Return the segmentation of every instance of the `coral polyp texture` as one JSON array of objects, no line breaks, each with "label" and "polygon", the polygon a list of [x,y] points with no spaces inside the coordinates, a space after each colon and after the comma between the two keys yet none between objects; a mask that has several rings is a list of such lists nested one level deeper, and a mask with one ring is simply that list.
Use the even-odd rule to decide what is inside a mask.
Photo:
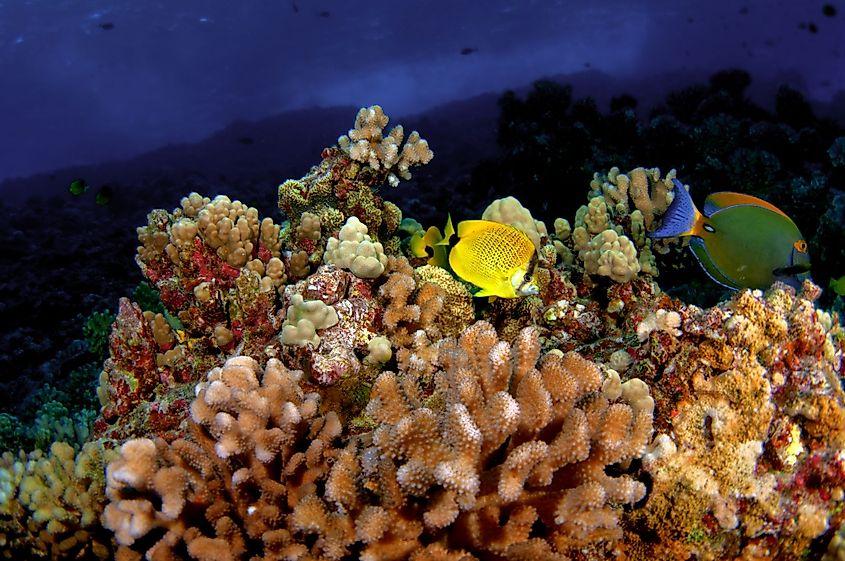
[{"label": "coral polyp texture", "polygon": [[[668,437],[655,443],[654,453],[647,453],[643,463],[653,482],[651,498],[634,517],[647,519],[661,539],[651,548],[656,557],[717,554],[717,558],[760,555],[762,551],[774,552],[773,558],[789,559],[805,557],[814,542],[842,523],[841,509],[845,487],[845,394],[842,389],[841,328],[811,303],[819,290],[807,281],[801,296],[785,285],[777,285],[766,293],[744,291],[723,305],[707,310],[685,305],[667,331],[649,333],[649,347],[654,350],[658,341],[676,340],[676,350],[661,369],[666,390],[676,393],[663,407],[671,407],[665,426]],[[654,358],[641,358],[654,365]]]},{"label": "coral polyp texture", "polygon": [[[376,380],[366,411],[378,424],[372,435],[373,451],[364,450],[360,470],[368,486],[386,495],[378,507],[367,507],[367,515],[382,521],[367,529],[369,542],[363,553],[368,558],[388,558],[379,542],[401,539],[407,549],[403,553],[423,558],[451,555],[469,558],[562,558],[565,552],[622,538],[618,505],[631,504],[645,497],[646,487],[626,474],[608,475],[607,466],[627,463],[643,454],[651,437],[653,403],[644,384],[635,379],[613,388],[597,365],[574,353],[549,353],[541,359],[538,332],[532,328],[523,329],[512,346],[499,339],[490,323],[478,322],[466,329],[458,340],[445,339],[437,359],[442,368],[435,376],[437,391],[429,397],[421,392],[414,375],[385,373]],[[362,506],[352,501],[342,505],[346,511]],[[415,505],[391,513],[397,505]]]},{"label": "coral polyp texture", "polygon": [[446,266],[446,246],[436,246],[437,256],[409,255],[400,238],[401,210],[378,194],[433,156],[426,141],[389,124],[379,106],[361,109],[353,127],[302,179],[284,181],[277,191],[285,222],[260,217],[256,209],[221,195],[212,199],[191,192],[173,211],[153,210],[139,229],[136,260],[153,297],[119,300],[97,389],[101,407],[86,441],[0,455],[0,550],[6,558],[157,560],[403,560],[784,560],[841,559],[845,548],[845,394],[842,383],[845,336],[838,315],[819,307],[820,288],[807,279],[798,289],[777,282],[767,291],[739,291],[706,308],[672,297],[658,283],[658,268],[676,268],[681,241],[649,239],[674,196],[676,172],[649,168],[596,170],[575,217],[556,219],[550,228],[514,197],[495,199],[478,218],[512,225],[532,240],[532,274],[539,293],[520,298],[472,298],[472,288]]},{"label": "coral polyp texture", "polygon": [[19,453],[17,457],[6,451],[0,460],[0,557],[8,559],[39,558],[62,559],[110,559],[112,554],[112,538],[99,521],[106,501],[104,469],[107,463],[118,455],[98,441],[87,442],[80,451],[63,442],[53,443],[48,453],[36,450],[28,454]]},{"label": "coral polyp texture", "polygon": [[254,359],[240,356],[229,359],[222,367],[215,368],[197,388],[197,396],[191,406],[192,439],[178,439],[169,445],[162,440],[136,439],[122,444],[119,458],[108,466],[106,494],[110,500],[103,513],[103,525],[115,532],[118,558],[179,559],[267,559],[304,558],[309,548],[296,539],[292,526],[292,512],[295,506],[325,486],[331,466],[341,451],[338,440],[342,429],[336,414],[320,412],[320,395],[303,391],[300,384],[302,372],[289,370],[275,358],[262,370]]}]

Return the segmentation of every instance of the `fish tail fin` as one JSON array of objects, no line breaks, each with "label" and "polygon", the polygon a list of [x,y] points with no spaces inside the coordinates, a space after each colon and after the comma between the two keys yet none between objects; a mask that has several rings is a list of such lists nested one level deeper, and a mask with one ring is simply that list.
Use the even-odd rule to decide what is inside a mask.
[{"label": "fish tail fin", "polygon": [[423,235],[417,232],[411,236],[409,244],[409,248],[413,256],[418,257],[423,257],[427,256],[426,247],[425,241]]},{"label": "fish tail fin", "polygon": [[443,238],[434,245],[449,246],[451,239],[456,233],[452,222],[450,213],[447,213],[447,222],[444,227]]},{"label": "fish tail fin", "polygon": [[696,224],[700,218],[700,214],[686,189],[680,181],[673,179],[675,197],[663,216],[661,226],[647,235],[653,238],[664,238],[690,235],[694,232]]}]

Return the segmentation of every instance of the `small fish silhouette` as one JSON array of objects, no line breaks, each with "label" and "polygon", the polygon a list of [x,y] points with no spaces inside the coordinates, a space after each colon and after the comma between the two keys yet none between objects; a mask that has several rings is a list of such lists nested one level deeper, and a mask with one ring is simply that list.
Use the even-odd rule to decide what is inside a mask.
[{"label": "small fish silhouette", "polygon": [[89,186],[84,180],[80,178],[75,178],[69,185],[68,189],[71,194],[78,197],[88,190]]},{"label": "small fish silhouette", "polygon": [[112,187],[108,184],[104,184],[98,191],[95,196],[95,203],[101,206],[106,206],[111,202],[113,195],[113,191]]}]

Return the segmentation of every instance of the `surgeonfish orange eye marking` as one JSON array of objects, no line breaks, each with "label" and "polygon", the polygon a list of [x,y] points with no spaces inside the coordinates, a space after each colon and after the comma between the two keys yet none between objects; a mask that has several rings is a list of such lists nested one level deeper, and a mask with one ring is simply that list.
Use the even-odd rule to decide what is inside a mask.
[{"label": "surgeonfish orange eye marking", "polygon": [[793,246],[798,252],[802,253],[806,253],[807,251],[807,245],[806,241],[802,239],[803,240],[798,240],[794,242]]}]

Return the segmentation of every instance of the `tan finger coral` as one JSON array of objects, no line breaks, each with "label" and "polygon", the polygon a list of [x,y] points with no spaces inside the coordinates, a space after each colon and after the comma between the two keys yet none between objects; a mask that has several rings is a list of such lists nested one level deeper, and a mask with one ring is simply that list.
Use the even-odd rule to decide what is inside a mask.
[{"label": "tan finger coral", "polygon": [[[450,551],[466,550],[484,558],[492,556],[505,559],[548,558],[597,540],[611,540],[621,537],[617,511],[610,505],[636,502],[645,495],[645,486],[626,475],[610,476],[604,471],[607,465],[623,463],[642,454],[650,435],[653,403],[636,391],[636,404],[625,402],[623,391],[609,398],[600,391],[603,376],[597,366],[576,354],[548,355],[535,367],[539,357],[539,342],[534,328],[523,329],[513,347],[499,340],[490,325],[481,321],[466,330],[459,341],[443,344],[439,361],[443,366],[444,405],[437,410],[422,406],[412,384],[393,373],[385,373],[375,382],[367,412],[380,424],[373,434],[373,452],[364,452],[364,458],[381,458],[362,466],[368,481],[384,498],[379,510],[401,528],[422,520],[423,542],[439,544]],[[392,544],[373,537],[365,550],[369,558],[380,559]],[[415,505],[413,509],[392,510],[391,504]]]},{"label": "tan finger coral", "polygon": [[188,558],[206,561],[225,559],[308,559],[309,545],[295,536],[289,524],[291,509],[320,489],[338,452],[333,443],[342,429],[335,413],[320,414],[318,394],[306,394],[298,384],[303,373],[286,369],[278,360],[270,359],[263,373],[254,359],[236,356],[209,373],[206,382],[199,384],[191,410],[193,440],[177,440],[169,445],[161,440],[139,439],[127,441],[121,448],[120,455],[107,469],[107,494],[110,500],[103,515],[103,525],[115,532],[119,559],[180,559]]},{"label": "tan finger coral", "polygon": [[224,195],[219,195],[201,209],[197,215],[196,225],[205,242],[217,251],[218,256],[225,260],[233,267],[243,267],[254,254],[258,240],[261,240],[275,258],[279,256],[279,227],[273,224],[270,218],[259,221],[257,210],[238,201],[232,201]]},{"label": "tan finger coral", "polygon": [[621,173],[618,167],[612,167],[606,175],[594,174],[594,178],[591,182],[592,194],[604,196],[613,214],[628,214],[631,206],[642,213],[646,228],[650,229],[655,216],[664,213],[674,197],[674,186],[672,181],[677,173],[672,169],[664,177],[658,168],[648,168],[638,167],[625,174]]},{"label": "tan finger coral", "polygon": [[576,251],[587,273],[606,276],[619,283],[627,282],[645,274],[656,277],[659,273],[654,253],[668,253],[674,240],[651,240],[646,233],[654,228],[655,218],[663,214],[673,199],[675,170],[670,170],[664,177],[658,168],[636,168],[625,175],[615,166],[606,175],[595,173],[590,185],[588,204],[578,208],[573,225],[561,218],[556,220],[554,246],[563,263],[573,264]]},{"label": "tan finger coral", "polygon": [[397,186],[400,179],[411,179],[410,166],[428,163],[433,157],[433,153],[430,149],[426,140],[420,138],[419,133],[412,131],[401,150],[399,148],[404,138],[404,128],[400,125],[395,126],[385,135],[383,130],[389,122],[389,118],[378,105],[359,109],[354,128],[349,130],[348,135],[342,135],[338,140],[338,146],[354,160],[365,163],[375,170],[382,168],[397,170],[388,176],[388,181],[391,186]]},{"label": "tan finger coral", "polygon": [[[415,371],[418,375],[429,378],[434,369],[435,348],[433,344],[443,336],[439,325],[444,325],[450,330],[466,320],[467,308],[461,302],[458,290],[466,290],[461,286],[442,286],[435,280],[436,274],[418,283],[413,269],[405,258],[397,258],[390,256],[388,267],[388,279],[379,289],[379,295],[384,302],[383,322],[392,344],[397,350],[396,354],[399,364]],[[423,276],[435,269],[422,267]],[[451,309],[447,308],[447,302],[458,306]],[[451,320],[459,322],[451,325],[444,323]],[[469,302],[470,310],[473,302]]]},{"label": "tan finger coral", "polygon": [[172,559],[187,556],[201,561],[221,559],[399,559],[560,558],[576,548],[619,538],[616,506],[642,499],[644,486],[626,474],[607,474],[608,465],[623,465],[643,452],[651,432],[652,402],[644,385],[610,383],[604,392],[599,367],[575,354],[551,354],[539,361],[539,342],[535,328],[524,329],[513,346],[500,341],[490,325],[480,321],[440,347],[439,399],[423,399],[413,375],[383,373],[375,383],[367,411],[377,426],[373,434],[349,439],[341,450],[336,439],[344,434],[337,414],[320,412],[320,397],[301,388],[302,372],[289,370],[272,358],[263,371],[251,357],[235,357],[209,372],[191,406],[192,438],[168,443],[146,439],[129,440],[107,470],[107,505],[102,519],[105,527],[115,532],[119,559]]}]

